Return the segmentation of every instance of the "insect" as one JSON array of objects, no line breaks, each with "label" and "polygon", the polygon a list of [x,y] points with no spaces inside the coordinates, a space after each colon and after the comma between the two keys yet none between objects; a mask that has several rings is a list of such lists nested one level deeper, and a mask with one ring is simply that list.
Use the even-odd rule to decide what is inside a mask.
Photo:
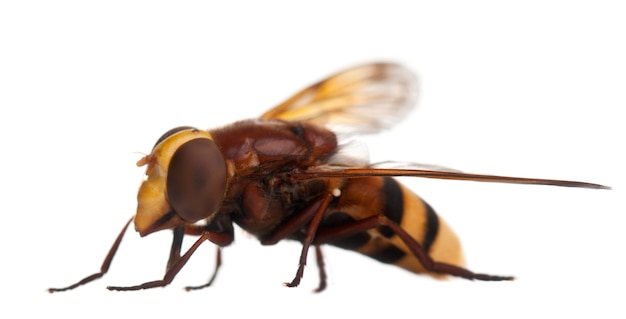
[{"label": "insect", "polygon": [[[350,68],[308,87],[256,119],[245,120],[220,128],[207,131],[185,126],[172,129],[158,139],[150,154],[142,158],[136,165],[146,167],[146,176],[139,189],[136,215],[125,224],[103,262],[100,271],[64,288],[50,288],[49,293],[69,290],[99,278],[107,272],[124,234],[132,221],[142,237],[161,230],[173,229],[173,240],[165,274],[162,279],[133,286],[108,286],[109,290],[125,291],[167,286],[202,243],[209,241],[218,245],[215,270],[207,283],[185,288],[189,290],[211,286],[221,264],[221,249],[234,241],[233,223],[255,236],[265,245],[272,245],[284,239],[297,240],[303,244],[295,277],[285,286],[294,287],[300,283],[310,248],[314,249],[319,270],[318,292],[326,288],[326,280],[321,245],[327,244],[359,252],[384,263],[390,263],[414,272],[438,277],[448,275],[474,280],[497,281],[512,280],[513,277],[475,273],[463,267],[463,257],[457,236],[427,203],[392,177],[399,176],[525,184],[537,184],[602,189],[610,187],[582,182],[471,174],[434,167],[385,168],[361,162],[346,155],[336,132],[375,133],[390,127],[413,107],[416,94],[415,76],[404,67],[389,63],[373,63]],[[181,256],[181,247],[184,235],[199,236],[192,246]]]}]

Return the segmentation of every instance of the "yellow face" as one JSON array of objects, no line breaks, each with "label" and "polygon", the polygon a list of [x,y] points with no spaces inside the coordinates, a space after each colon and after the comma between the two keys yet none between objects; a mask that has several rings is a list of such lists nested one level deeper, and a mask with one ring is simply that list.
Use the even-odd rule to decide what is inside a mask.
[{"label": "yellow face", "polygon": [[182,128],[182,130],[170,134],[173,130],[165,134],[159,141],[151,153],[140,160],[136,165],[140,166],[147,165],[146,178],[142,183],[137,196],[138,202],[137,210],[134,221],[136,230],[143,236],[159,230],[172,228],[183,223],[194,223],[203,219],[209,218],[215,214],[221,205],[226,189],[226,164],[219,149],[208,132],[192,128]]}]

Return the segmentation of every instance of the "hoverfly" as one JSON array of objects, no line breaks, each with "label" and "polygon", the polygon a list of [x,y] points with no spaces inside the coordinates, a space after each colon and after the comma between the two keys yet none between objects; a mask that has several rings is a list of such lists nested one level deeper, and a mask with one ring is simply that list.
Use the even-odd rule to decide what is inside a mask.
[{"label": "hoverfly", "polygon": [[[434,167],[388,168],[347,160],[334,128],[352,133],[374,133],[390,127],[413,107],[416,95],[416,79],[412,73],[399,65],[388,63],[371,63],[344,70],[301,91],[291,98],[257,118],[206,131],[184,126],[172,129],[158,139],[150,154],[142,158],[136,165],[146,167],[146,177],[139,189],[136,215],[125,224],[102,264],[100,271],[64,288],[49,288],[50,292],[70,290],[101,277],[107,272],[124,234],[132,220],[141,237],[167,228],[173,230],[173,241],[165,275],[163,279],[127,287],[108,287],[109,290],[138,290],[168,285],[202,243],[209,241],[218,246],[214,273],[206,284],[187,288],[187,290],[207,287],[212,283],[221,264],[221,249],[234,241],[233,223],[255,236],[265,245],[272,245],[284,239],[300,240],[302,248],[295,276],[286,286],[295,287],[300,283],[310,247],[314,248],[319,268],[319,292],[326,287],[326,277],[320,245],[327,244],[356,251],[382,262],[393,264],[413,272],[438,277],[448,275],[474,280],[495,281],[513,280],[513,277],[475,273],[465,268],[458,238],[451,229],[426,202],[395,180],[392,176],[410,176],[427,178],[610,189],[606,186],[581,182],[471,174]],[[200,236],[182,256],[181,246],[184,235]]]}]

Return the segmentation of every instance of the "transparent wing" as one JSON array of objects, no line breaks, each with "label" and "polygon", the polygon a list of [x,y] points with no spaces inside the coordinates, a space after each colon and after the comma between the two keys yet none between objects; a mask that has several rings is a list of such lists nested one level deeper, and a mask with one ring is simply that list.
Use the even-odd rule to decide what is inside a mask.
[{"label": "transparent wing", "polygon": [[415,105],[417,94],[417,81],[415,75],[405,68],[399,65],[390,63],[371,63],[344,70],[301,91],[289,99],[262,115],[260,119],[279,119],[291,121],[307,121],[341,130],[345,130],[355,133],[374,133],[389,128],[403,118]]}]

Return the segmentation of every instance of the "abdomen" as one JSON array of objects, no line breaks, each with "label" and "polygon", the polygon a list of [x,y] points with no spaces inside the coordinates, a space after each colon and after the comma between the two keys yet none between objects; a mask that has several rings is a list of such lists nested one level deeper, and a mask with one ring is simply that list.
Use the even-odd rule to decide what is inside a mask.
[{"label": "abdomen", "polygon": [[[330,208],[320,226],[331,228],[335,226],[347,225],[355,221],[382,214],[402,228],[421,245],[425,252],[431,256],[435,261],[461,266],[464,262],[460,244],[456,235],[451,229],[435,212],[429,204],[392,178],[384,177],[369,177],[348,180],[334,206]],[[425,269],[413,255],[402,240],[387,226],[373,228],[360,233],[328,242],[329,244],[339,247],[356,251],[382,262],[393,264],[416,273],[426,273]],[[428,275],[439,276],[432,272]]]}]

